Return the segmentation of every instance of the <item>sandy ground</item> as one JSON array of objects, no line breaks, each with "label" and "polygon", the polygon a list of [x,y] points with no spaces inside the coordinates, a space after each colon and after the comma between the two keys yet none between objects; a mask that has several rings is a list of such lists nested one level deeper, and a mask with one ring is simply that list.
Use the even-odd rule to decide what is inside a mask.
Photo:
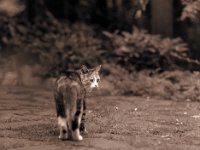
[{"label": "sandy ground", "polygon": [[164,100],[155,100],[151,98],[131,97],[114,97],[98,96],[92,97],[88,100],[87,121],[88,135],[84,135],[84,140],[80,142],[68,141],[58,141],[58,130],[53,98],[51,90],[36,88],[14,87],[0,87],[0,150],[64,150],[75,150],[79,149],[84,150],[130,150],[134,149],[151,150],[164,149],[187,150],[185,149],[196,150],[200,148],[200,103],[194,102],[176,102]]}]

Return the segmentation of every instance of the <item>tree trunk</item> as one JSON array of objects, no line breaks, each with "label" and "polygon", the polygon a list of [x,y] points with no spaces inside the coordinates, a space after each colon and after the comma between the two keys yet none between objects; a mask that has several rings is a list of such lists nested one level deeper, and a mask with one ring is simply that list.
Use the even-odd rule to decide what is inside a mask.
[{"label": "tree trunk", "polygon": [[173,0],[151,0],[151,14],[152,18],[151,19],[151,29],[153,34],[160,34],[164,36],[171,37],[173,36]]}]

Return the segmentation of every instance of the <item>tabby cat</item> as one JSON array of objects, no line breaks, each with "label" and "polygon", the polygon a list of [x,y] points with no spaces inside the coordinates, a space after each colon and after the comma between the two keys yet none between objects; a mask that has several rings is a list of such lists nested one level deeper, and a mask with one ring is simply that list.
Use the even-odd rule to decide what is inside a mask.
[{"label": "tabby cat", "polygon": [[54,95],[56,106],[58,120],[58,124],[60,128],[60,132],[59,139],[63,140],[67,139],[71,139],[77,141],[79,141],[83,139],[82,134],[86,132],[87,132],[85,126],[85,117],[86,101],[85,101],[87,93],[92,91],[93,88],[97,88],[100,80],[99,73],[101,66],[102,65],[100,65],[95,68],[91,69],[87,69],[87,67],[86,66],[82,66],[80,70],[74,71],[69,71],[64,74],[64,75],[59,77],[56,81],[55,86]]}]

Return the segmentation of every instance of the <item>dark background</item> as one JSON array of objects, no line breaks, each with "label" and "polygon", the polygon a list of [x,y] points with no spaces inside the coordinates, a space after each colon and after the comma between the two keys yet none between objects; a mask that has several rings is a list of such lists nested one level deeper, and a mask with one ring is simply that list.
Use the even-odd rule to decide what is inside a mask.
[{"label": "dark background", "polygon": [[[61,0],[57,1],[53,0],[26,0],[10,1],[0,0],[2,6],[1,11],[0,34],[1,34],[0,45],[2,55],[11,55],[15,54],[22,55],[27,55],[31,57],[27,61],[38,62],[42,64],[48,63],[52,66],[56,64],[63,65],[64,69],[71,67],[75,68],[84,63],[92,67],[93,63],[98,64],[106,61],[113,61],[121,65],[130,64],[134,69],[131,70],[147,68],[152,69],[158,68],[165,69],[169,69],[170,67],[166,59],[179,59],[177,58],[171,58],[171,51],[175,51],[180,57],[184,52],[184,56],[193,59],[199,59],[199,21],[198,2],[194,0],[172,1],[154,0],[150,1],[146,0],[109,0],[111,1],[103,0]],[[117,38],[122,38],[121,43],[116,43]],[[181,67],[188,69],[188,65],[185,65]],[[176,64],[180,67],[180,64],[174,60]],[[155,34],[161,36],[155,38]],[[160,42],[164,45],[160,48]],[[197,69],[195,66],[189,69]],[[134,33],[136,36],[131,37]],[[180,40],[175,41],[178,37]],[[165,38],[169,38],[167,42]],[[8,3],[6,6],[4,3]],[[116,52],[118,49],[120,52]]]},{"label": "dark background", "polygon": [[[194,71],[199,71],[200,65],[199,36],[200,32],[199,17],[200,2],[196,0],[99,0],[20,0],[0,0],[0,61],[2,73],[1,82],[6,78],[5,72],[12,71],[16,73],[16,85],[23,85],[24,76],[28,76],[26,79],[33,75],[45,79],[55,77],[69,69],[77,69],[84,64],[89,67],[93,67],[99,64],[103,65],[101,72],[102,76],[107,77],[112,84],[118,84],[117,88],[123,90],[116,93],[125,94],[142,95],[147,92],[149,94],[145,89],[142,93],[141,87],[129,87],[128,81],[134,81],[135,74],[148,78],[149,84],[153,82],[158,78],[161,78],[170,82],[170,86],[164,89],[172,89],[169,87],[185,77],[184,71],[189,71],[192,76]],[[179,74],[170,74],[169,71],[183,71]],[[137,80],[139,85],[146,80],[142,78]],[[150,77],[156,76],[155,80]],[[165,73],[164,77],[160,76]],[[117,80],[121,83],[115,82]]]}]

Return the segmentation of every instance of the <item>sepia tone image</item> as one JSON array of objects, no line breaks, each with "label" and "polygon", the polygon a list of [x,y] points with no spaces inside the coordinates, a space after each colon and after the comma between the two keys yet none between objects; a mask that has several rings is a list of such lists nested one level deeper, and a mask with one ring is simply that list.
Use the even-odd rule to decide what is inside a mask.
[{"label": "sepia tone image", "polygon": [[0,150],[170,150],[200,150],[200,21],[200,0],[0,0]]}]

